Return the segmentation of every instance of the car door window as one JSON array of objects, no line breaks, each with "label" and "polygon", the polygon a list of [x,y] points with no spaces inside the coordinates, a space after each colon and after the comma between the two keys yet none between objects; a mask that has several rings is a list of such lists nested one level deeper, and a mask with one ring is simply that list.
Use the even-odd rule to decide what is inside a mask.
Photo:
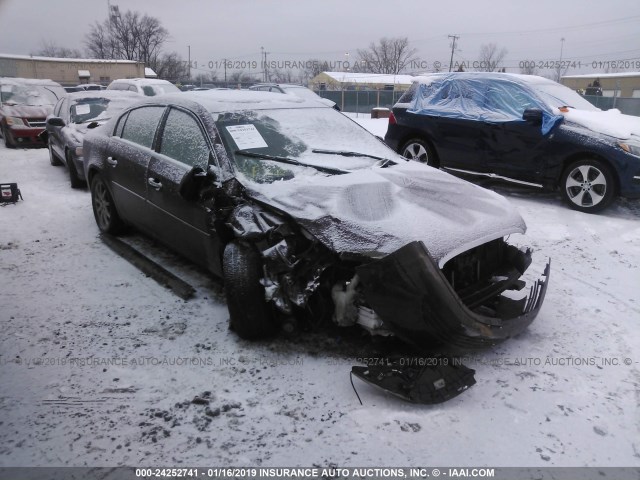
[{"label": "car door window", "polygon": [[486,108],[491,111],[505,115],[506,117],[510,116],[521,117],[525,109],[530,108],[540,108],[534,98],[521,87],[513,83],[501,82],[497,82],[490,85],[487,91],[486,100]]},{"label": "car door window", "polygon": [[154,106],[136,108],[130,112],[122,130],[121,138],[136,143],[145,147],[152,148],[153,141],[158,124],[166,107]]},{"label": "car door window", "polygon": [[209,163],[210,150],[204,134],[195,117],[179,109],[172,108],[168,114],[162,135],[160,153],[187,165],[192,166],[196,165],[205,166]]},{"label": "car door window", "polygon": [[128,114],[128,112],[123,115],[120,118],[114,132],[114,136],[121,137],[123,132],[124,126],[125,125]]}]

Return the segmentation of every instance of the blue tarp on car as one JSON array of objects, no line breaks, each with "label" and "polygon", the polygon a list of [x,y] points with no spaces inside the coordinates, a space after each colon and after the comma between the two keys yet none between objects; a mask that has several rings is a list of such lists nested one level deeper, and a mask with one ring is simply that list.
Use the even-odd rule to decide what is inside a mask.
[{"label": "blue tarp on car", "polygon": [[541,132],[544,136],[557,124],[563,120],[562,115],[556,115],[527,88],[526,83],[520,83],[508,77],[501,77],[496,73],[492,79],[475,77],[471,74],[453,73],[446,75],[436,75],[420,80],[416,94],[408,109],[410,113],[472,120],[491,123],[510,122],[525,122],[522,118],[525,109],[534,108],[542,110]]}]

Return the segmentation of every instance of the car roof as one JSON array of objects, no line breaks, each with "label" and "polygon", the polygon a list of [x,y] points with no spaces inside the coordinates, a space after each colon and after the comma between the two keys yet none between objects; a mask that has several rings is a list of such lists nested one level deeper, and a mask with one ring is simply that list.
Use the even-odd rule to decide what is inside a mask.
[{"label": "car roof", "polygon": [[117,98],[129,98],[132,100],[136,101],[140,100],[140,95],[134,92],[125,91],[117,90],[90,90],[85,91],[81,91],[68,93],[67,97],[71,100],[79,100],[87,98],[104,98],[108,99]]},{"label": "car roof", "polygon": [[182,106],[189,108],[191,103],[197,103],[210,112],[214,113],[249,110],[288,109],[311,108],[332,108],[314,100],[309,100],[291,95],[284,95],[280,93],[245,90],[208,90],[206,91],[190,91],[150,97],[141,103],[168,103]]},{"label": "car roof", "polygon": [[112,83],[118,82],[134,84],[140,85],[144,85],[171,84],[169,81],[160,79],[142,78],[131,78],[127,79],[116,79],[111,82]]},{"label": "car roof", "polygon": [[15,77],[0,77],[0,83],[7,85],[32,85],[55,86],[60,87],[60,84],[49,79],[31,79]]}]

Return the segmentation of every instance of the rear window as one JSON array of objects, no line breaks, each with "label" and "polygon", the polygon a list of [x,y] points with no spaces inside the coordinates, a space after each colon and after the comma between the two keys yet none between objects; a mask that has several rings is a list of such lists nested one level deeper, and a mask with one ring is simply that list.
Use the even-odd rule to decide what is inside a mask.
[{"label": "rear window", "polygon": [[414,82],[411,86],[399,99],[397,103],[410,103],[414,100],[416,91],[417,91],[418,86],[418,82]]}]

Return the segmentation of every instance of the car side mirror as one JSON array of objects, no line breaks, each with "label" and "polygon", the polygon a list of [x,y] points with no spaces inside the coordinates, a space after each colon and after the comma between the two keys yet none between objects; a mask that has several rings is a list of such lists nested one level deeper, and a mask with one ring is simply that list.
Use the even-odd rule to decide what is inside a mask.
[{"label": "car side mirror", "polygon": [[527,122],[534,124],[538,124],[542,123],[543,118],[543,114],[542,110],[535,108],[532,108],[524,110],[522,118]]},{"label": "car side mirror", "polygon": [[64,127],[65,123],[63,119],[59,117],[51,117],[46,120],[46,124],[49,126],[54,127]]},{"label": "car side mirror", "polygon": [[201,167],[199,166],[193,166],[185,175],[181,181],[179,187],[179,193],[181,197],[188,201],[193,201],[197,199],[204,180],[211,175]]}]

